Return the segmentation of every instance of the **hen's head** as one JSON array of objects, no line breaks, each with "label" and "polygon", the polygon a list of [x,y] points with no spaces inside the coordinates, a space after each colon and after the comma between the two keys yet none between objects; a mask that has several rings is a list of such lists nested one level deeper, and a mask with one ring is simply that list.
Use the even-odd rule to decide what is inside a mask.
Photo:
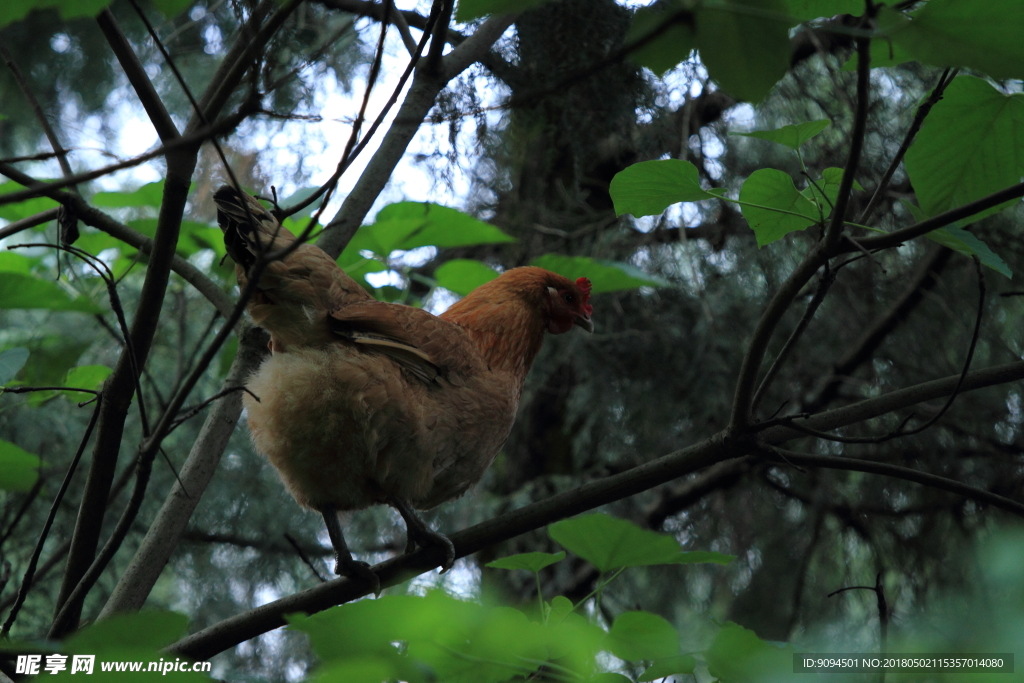
[{"label": "hen's head", "polygon": [[555,334],[567,333],[574,326],[579,326],[592,334],[594,327],[591,317],[593,307],[588,303],[592,286],[589,280],[584,277],[578,278],[575,282],[553,273],[547,273],[552,277],[547,280],[545,292],[547,300],[546,322],[548,331]]}]

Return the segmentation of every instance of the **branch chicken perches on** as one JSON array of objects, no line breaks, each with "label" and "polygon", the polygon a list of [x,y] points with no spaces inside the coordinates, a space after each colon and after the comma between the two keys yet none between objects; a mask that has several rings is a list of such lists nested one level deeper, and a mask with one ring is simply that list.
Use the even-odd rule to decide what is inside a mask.
[{"label": "branch chicken perches on", "polygon": [[[455,549],[447,537],[431,529],[414,513],[460,496],[481,478],[510,433],[527,373],[543,341],[545,331],[558,335],[578,326],[592,333],[591,283],[585,277],[574,281],[537,267],[514,268],[476,289],[439,316],[414,307],[376,301],[317,246],[304,243],[264,268],[247,307],[254,321],[270,333],[272,355],[248,380],[248,387],[259,399],[243,396],[254,448],[269,459],[297,503],[322,513],[336,553],[336,574],[367,578],[379,593],[379,581],[366,563],[354,561],[346,545],[336,512],[385,503],[397,509],[407,524],[407,553],[419,546],[437,545],[444,551],[443,572],[453,565]],[[253,198],[224,185],[214,195],[228,253],[235,262],[238,282],[242,287],[258,258],[290,247],[296,238]]]}]

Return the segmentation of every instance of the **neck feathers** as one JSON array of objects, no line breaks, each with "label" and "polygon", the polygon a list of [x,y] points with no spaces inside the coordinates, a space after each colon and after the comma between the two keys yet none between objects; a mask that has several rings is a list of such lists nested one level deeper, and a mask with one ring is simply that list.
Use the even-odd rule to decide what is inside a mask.
[{"label": "neck feathers", "polygon": [[543,315],[538,306],[532,305],[514,292],[484,292],[485,285],[458,302],[440,317],[466,328],[492,370],[508,372],[515,377],[520,390],[531,365],[543,342],[545,326]]}]

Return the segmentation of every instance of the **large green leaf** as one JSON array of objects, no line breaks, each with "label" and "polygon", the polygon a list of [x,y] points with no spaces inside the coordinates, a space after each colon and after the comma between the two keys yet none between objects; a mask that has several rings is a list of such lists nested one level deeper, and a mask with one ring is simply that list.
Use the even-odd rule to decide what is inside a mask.
[{"label": "large green leaf", "polygon": [[778,647],[759,639],[755,633],[729,621],[717,633],[711,645],[705,652],[705,658],[710,673],[724,683],[746,683],[753,680],[786,680],[792,675],[793,651],[792,646]]},{"label": "large green leaf", "polygon": [[817,120],[788,125],[772,130],[762,130],[745,133],[730,133],[735,135],[758,138],[777,143],[796,150],[803,144],[821,132],[831,124],[831,120],[827,119]]},{"label": "large green leaf", "polygon": [[697,12],[696,46],[710,76],[718,82],[725,91],[737,99],[756,103],[763,99],[788,70],[790,57],[789,32],[791,25],[783,0],[706,0]]},{"label": "large green leaf", "polygon": [[660,214],[670,205],[681,202],[692,202],[715,197],[701,187],[698,170],[692,163],[684,160],[668,159],[636,163],[617,173],[612,179],[609,190],[617,215],[631,214],[637,217]]},{"label": "large green leaf", "polygon": [[0,253],[0,272],[16,273],[28,276],[32,274],[32,268],[37,264],[38,260],[10,251],[4,251]]},{"label": "large green leaf", "polygon": [[[666,72],[688,58],[696,43],[693,27],[677,19],[681,16],[689,16],[692,12],[681,3],[674,1],[665,1],[639,8],[635,11],[626,40],[627,45],[638,44],[629,54],[629,59],[636,64],[649,68],[657,75],[662,76]],[[654,33],[659,33],[656,39],[649,39]]]},{"label": "large green leaf", "polygon": [[1003,259],[993,252],[987,244],[968,231],[954,226],[948,226],[926,233],[927,237],[962,254],[969,256],[977,256],[983,265],[1007,277],[1012,279],[1013,273]]},{"label": "large green leaf", "polygon": [[59,286],[51,281],[19,273],[9,272],[0,272],[0,309],[44,309],[64,311],[78,311],[88,313],[102,313],[103,309],[88,299],[81,296],[73,299]]},{"label": "large green leaf", "polygon": [[646,611],[629,611],[618,615],[610,630],[607,649],[619,658],[630,661],[651,660],[673,656],[679,654],[679,635],[675,628],[661,616]]},{"label": "large green leaf", "polygon": [[522,553],[498,559],[487,563],[487,567],[511,570],[525,570],[533,572],[538,572],[542,569],[565,558],[565,551],[557,553],[535,552]]},{"label": "large green leaf", "polygon": [[[952,225],[937,229],[924,235],[930,239],[966,256],[972,257],[976,256],[983,265],[1007,277],[1012,279],[1013,275],[1009,267],[985,242],[961,227],[963,220]],[[925,220],[926,216],[919,207],[907,201],[902,201],[903,206],[908,209],[918,222]]]},{"label": "large green leaf", "polygon": [[[905,157],[905,164],[921,208],[930,216],[964,205],[1019,182],[1024,174],[1024,94],[1004,95],[982,79],[961,75],[948,86],[941,101],[934,106]],[[972,221],[998,211],[1011,204],[1014,200],[975,215]]]},{"label": "large green leaf", "polygon": [[593,293],[635,289],[644,286],[663,286],[667,284],[663,279],[646,273],[628,264],[594,259],[580,256],[573,257],[557,254],[545,254],[533,260],[531,264],[554,272],[575,281],[580,277],[586,277],[591,281]]},{"label": "large green leaf", "polygon": [[507,14],[519,12],[540,4],[543,0],[459,0],[455,16],[456,21],[465,22],[491,14]]},{"label": "large green leaf", "polygon": [[30,355],[28,349],[20,347],[16,347],[0,352],[0,386],[5,385],[11,381],[24,366]]},{"label": "large green leaf", "polygon": [[[677,540],[672,536],[643,529],[629,522],[601,513],[593,513],[554,523],[548,526],[548,533],[554,540],[574,553],[590,562],[603,572],[624,567],[670,564],[684,564],[694,562],[688,557],[694,553],[682,551]],[[717,553],[701,553],[697,562],[710,562],[725,565],[735,558]]]},{"label": "large green leaf", "polygon": [[72,636],[66,643],[67,651],[77,653],[103,653],[115,648],[119,650],[151,649],[155,651],[176,641],[186,633],[189,618],[182,614],[166,611],[147,611],[115,615],[95,623]]},{"label": "large green leaf", "polygon": [[748,177],[741,188],[739,199],[742,204],[742,213],[754,231],[759,247],[769,244],[780,239],[791,232],[802,230],[817,222],[819,218],[816,206],[806,197],[798,191],[789,175],[776,169],[764,168],[756,171]]},{"label": "large green leaf", "polygon": [[479,261],[470,259],[454,259],[444,263],[436,269],[434,276],[438,285],[458,294],[465,296],[475,288],[499,276],[498,272]]},{"label": "large green leaf", "polygon": [[893,21],[891,11],[879,18],[882,24],[890,24],[886,32],[894,44],[918,61],[936,66],[965,67],[975,69],[997,79],[1023,78],[1024,71],[1024,12],[1019,0],[992,0],[976,1],[954,0],[930,0],[907,22]]},{"label": "large green leaf", "polygon": [[[32,216],[52,208],[56,208],[59,204],[54,200],[47,197],[37,197],[16,203],[0,205],[0,218],[11,221],[15,221]],[[0,184],[0,195],[23,191],[26,187],[12,181]],[[1,1],[0,8],[5,4]],[[0,9],[0,15],[4,11]]]},{"label": "large green leaf", "polygon": [[649,668],[645,670],[641,676],[637,679],[639,683],[646,683],[677,674],[692,674],[697,664],[696,659],[690,655],[676,655],[674,656],[655,660]]},{"label": "large green leaf", "polygon": [[[821,178],[814,184],[809,184],[802,193],[806,197],[816,203],[826,218],[830,215],[838,196],[844,169],[833,167],[824,169]],[[854,190],[863,191],[863,187],[854,179],[852,186]]]},{"label": "large green leaf", "polygon": [[90,202],[96,206],[114,208],[125,207],[136,207],[145,206],[157,208],[161,205],[164,185],[163,180],[146,184],[131,192],[101,192],[94,195]]},{"label": "large green leaf", "polygon": [[113,0],[4,0],[0,5],[0,28],[23,18],[30,10],[54,7],[58,8],[63,18],[68,19],[78,17],[94,17],[103,9],[110,4]]},{"label": "large green leaf", "polygon": [[19,491],[27,491],[33,486],[38,478],[38,472],[41,462],[38,457],[7,441],[0,440],[0,489]]},{"label": "large green leaf", "polygon": [[863,0],[783,0],[787,12],[794,20],[804,21],[819,18],[829,18],[837,15],[848,14],[859,17],[865,11],[865,4]]},{"label": "large green leaf", "polygon": [[407,250],[423,246],[452,247],[485,244],[515,242],[514,238],[496,227],[452,208],[430,203],[412,202],[401,202],[384,207],[377,215],[374,224],[361,227],[353,238],[350,248],[355,250],[368,249],[386,258],[393,250]]},{"label": "large green leaf", "polygon": [[169,18],[173,18],[191,5],[194,0],[152,0],[154,6]]}]

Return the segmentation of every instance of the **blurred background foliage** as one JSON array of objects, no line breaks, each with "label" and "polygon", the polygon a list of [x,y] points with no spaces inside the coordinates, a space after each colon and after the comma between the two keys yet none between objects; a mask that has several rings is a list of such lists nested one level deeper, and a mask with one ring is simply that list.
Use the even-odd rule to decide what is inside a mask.
[{"label": "blurred background foliage", "polygon": [[[431,522],[449,532],[678,449],[725,428],[739,359],[765,301],[817,237],[803,232],[761,249],[737,210],[725,202],[676,205],[659,218],[615,218],[607,187],[613,175],[635,161],[674,157],[694,162],[708,185],[736,190],[754,169],[770,166],[800,177],[796,155],[766,141],[728,135],[828,117],[833,125],[802,148],[807,167],[816,171],[844,164],[855,90],[848,42],[834,36],[809,54],[795,48],[788,72],[758,107],[738,103],[713,83],[695,57],[658,76],[627,61],[592,70],[626,41],[633,10],[611,0],[557,0],[527,12],[477,69],[453,82],[439,101],[412,157],[437,204],[461,208],[513,237],[347,253],[378,297],[441,309],[458,295],[437,283],[465,258],[505,270],[553,253],[611,262],[642,280],[594,296],[596,334],[549,337],[529,377],[515,429],[495,464],[471,493],[434,511]],[[700,650],[720,623],[733,620],[767,640],[800,643],[808,650],[874,651],[879,644],[874,594],[861,591],[826,597],[838,588],[882,581],[893,614],[889,638],[918,642],[911,625],[929,622],[939,638],[977,604],[968,595],[993,573],[1019,590],[1018,539],[978,555],[1008,521],[1003,513],[940,491],[864,473],[794,468],[747,460],[727,463],[609,506],[609,513],[675,536],[685,548],[735,554],[733,564],[637,568],[622,577],[603,597],[604,620],[637,608],[663,615],[680,631],[684,649]],[[763,402],[763,419],[780,409],[822,410],[961,370],[978,300],[972,261],[920,239],[843,269],[793,358]],[[319,517],[297,508],[239,426],[179,548],[146,604],[186,613],[194,630],[319,581],[285,536],[289,534],[327,577],[331,551]],[[265,112],[224,142],[242,183],[266,195],[274,184],[287,196],[317,183],[304,159],[329,82],[338,93],[359,92],[380,31],[376,24],[315,1],[302,4],[260,59]],[[48,9],[33,12],[0,32],[78,169],[107,161],[139,110],[94,21]],[[797,447],[912,466],[1019,500],[1024,492],[1021,390],[1013,384],[963,394],[942,421],[919,435],[873,445],[801,444]],[[70,300],[83,295],[102,311],[0,309],[0,350],[27,348],[30,356],[15,380],[28,385],[61,384],[76,366],[113,365],[119,352],[102,283],[89,269],[40,248],[15,250],[29,261],[0,263],[58,281]],[[0,551],[15,577],[0,595],[0,613],[8,610],[40,527],[88,420],[87,396],[0,396],[0,438],[42,458],[41,478],[28,491],[0,493]],[[941,69],[911,63],[873,70],[868,132],[858,180],[873,189]],[[146,402],[164,403],[218,321],[207,301],[174,275],[143,386]],[[239,24],[245,1],[197,0],[171,19],[151,15],[180,70],[196,91],[207,82]],[[387,593],[421,592],[433,585],[465,598],[484,592],[516,606],[535,602],[533,576],[483,567],[512,552],[559,550],[540,530],[460,561],[448,576],[426,575]],[[235,680],[301,680],[316,660],[302,634],[277,630],[217,656],[215,674]],[[208,153],[193,186],[180,254],[233,292],[233,273],[221,260],[209,194],[224,176]],[[24,639],[46,632],[83,481],[75,477],[42,556],[40,575],[13,633]],[[137,525],[84,607],[87,618],[96,615],[170,486],[202,422],[193,418],[168,438]],[[974,368],[1020,359],[1022,298],[1010,280],[987,271],[988,298]],[[0,69],[0,156],[30,155],[49,148],[9,69]],[[351,515],[346,534],[357,556],[378,562],[404,547],[397,513],[378,507]],[[127,2],[111,6],[176,121],[188,119],[189,104]],[[112,265],[129,318],[141,284],[144,256],[86,228],[82,246]],[[1020,206],[980,221],[973,230],[1017,273],[1024,269]],[[540,572],[543,594],[579,600],[593,589],[598,571],[573,556]],[[901,167],[883,199],[874,225],[888,230],[913,220],[900,202],[914,193]],[[139,198],[106,204],[112,214],[142,230],[157,208]],[[121,173],[100,188],[124,197],[154,178],[154,171]],[[195,400],[215,393],[231,359],[231,345],[193,393]],[[1004,589],[995,589],[996,635],[1020,621]],[[863,332],[882,320],[890,321],[877,346],[851,359]],[[51,223],[3,243],[57,241]],[[126,481],[140,427],[131,421],[121,459]],[[11,221],[54,204],[2,206],[0,217]],[[775,353],[798,320],[785,319],[770,353]],[[31,172],[54,178],[57,166],[38,161]],[[964,648],[987,650],[997,641],[962,640]],[[890,417],[868,425],[878,434],[896,426]],[[870,193],[856,192],[852,215],[864,208]],[[914,409],[927,418],[941,403]],[[123,506],[123,486],[111,502]]]}]

